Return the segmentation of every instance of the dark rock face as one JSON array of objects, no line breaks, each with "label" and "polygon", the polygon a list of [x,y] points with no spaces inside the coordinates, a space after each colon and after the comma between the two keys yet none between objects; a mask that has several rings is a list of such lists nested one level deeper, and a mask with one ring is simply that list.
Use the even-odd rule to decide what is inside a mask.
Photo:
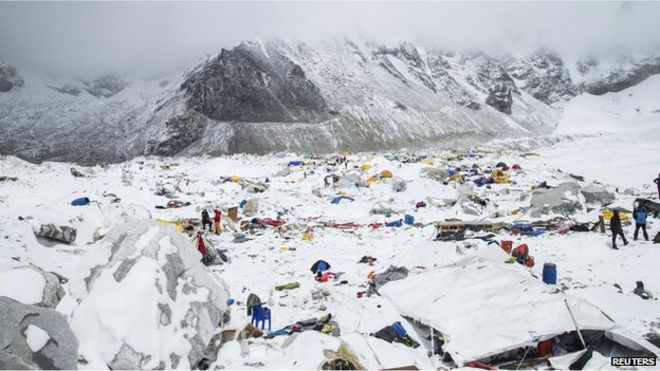
[{"label": "dark rock face", "polygon": [[181,88],[188,96],[188,106],[195,111],[203,114],[209,118],[220,121],[259,122],[318,122],[329,118],[328,107],[317,86],[307,78],[302,68],[272,47],[266,44],[267,52],[256,45],[244,43],[231,50],[224,50],[215,58],[200,69],[194,72],[182,83]]},{"label": "dark rock face", "polygon": [[108,75],[98,79],[84,82],[85,86],[85,90],[92,95],[99,98],[101,97],[108,98],[118,93],[128,86],[129,82],[120,79],[112,75]]},{"label": "dark rock face", "polygon": [[[638,62],[633,62],[624,60],[620,61],[620,66],[608,71],[605,77],[593,80],[589,80],[579,85],[580,90],[596,95],[601,95],[610,92],[618,92],[639,83],[652,75],[660,73],[660,57],[648,58]],[[593,69],[598,68],[598,62],[590,58],[589,60],[578,62],[578,72],[584,75],[588,74]]]},{"label": "dark rock face", "polygon": [[52,89],[60,93],[64,94],[68,94],[74,96],[78,96],[82,93],[82,89],[79,87],[74,85],[68,84],[66,84],[60,87],[50,86],[48,86]]},{"label": "dark rock face", "polygon": [[572,81],[568,71],[565,67],[562,60],[555,54],[541,50],[536,52],[529,57],[515,62],[507,66],[507,70],[513,78],[522,81],[520,89],[528,93],[537,99],[547,104],[551,104],[574,97],[578,92]]},{"label": "dark rock face", "polygon": [[24,81],[22,77],[18,73],[15,67],[6,64],[0,63],[0,93],[4,92],[8,92],[15,88],[21,87],[24,85]]},{"label": "dark rock face", "polygon": [[509,74],[502,70],[501,69],[492,81],[494,81],[489,88],[489,94],[486,99],[486,103],[499,111],[510,115],[512,112],[513,98],[512,93],[517,91],[514,81]]},{"label": "dark rock face", "polygon": [[148,148],[147,153],[155,155],[172,156],[182,151],[190,145],[201,138],[206,128],[205,120],[197,115],[194,114],[186,117],[172,117],[166,124],[168,138],[164,141],[150,143]]}]

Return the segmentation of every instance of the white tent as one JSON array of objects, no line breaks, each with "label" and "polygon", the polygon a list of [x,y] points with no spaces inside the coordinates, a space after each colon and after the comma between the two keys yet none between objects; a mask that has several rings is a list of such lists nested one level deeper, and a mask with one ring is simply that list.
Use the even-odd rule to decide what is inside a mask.
[{"label": "white tent", "polygon": [[598,308],[582,299],[552,291],[557,287],[545,285],[539,278],[533,277],[528,269],[518,264],[503,264],[507,256],[501,249],[492,246],[475,254],[429,272],[410,277],[404,280],[391,282],[381,288],[380,293],[389,298],[397,307],[401,314],[429,326],[442,333],[446,341],[442,349],[449,353],[458,365],[542,341],[564,333],[576,330],[575,321],[582,330],[613,330],[617,325]]}]

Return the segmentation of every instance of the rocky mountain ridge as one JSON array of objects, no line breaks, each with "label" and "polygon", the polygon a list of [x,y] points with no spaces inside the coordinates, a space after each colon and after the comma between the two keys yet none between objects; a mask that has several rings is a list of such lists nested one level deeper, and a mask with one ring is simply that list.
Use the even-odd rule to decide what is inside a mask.
[{"label": "rocky mountain ridge", "polygon": [[563,103],[581,93],[601,94],[623,90],[660,71],[660,54],[633,55],[613,61],[587,60],[568,65],[557,54],[541,49],[522,57],[505,54],[465,53],[423,48],[408,41],[389,46],[366,42],[359,43],[345,39],[334,39],[314,46],[303,43],[289,43],[278,40],[244,42],[200,63],[184,73],[177,82],[153,81],[129,81],[111,76],[92,81],[48,85],[38,81],[23,80],[18,70],[8,65],[0,65],[0,87],[7,88],[0,95],[0,124],[8,133],[0,139],[0,154],[15,154],[30,161],[61,160],[90,164],[122,161],[140,155],[191,155],[245,152],[258,153],[289,150],[312,153],[340,150],[368,150],[421,146],[440,143],[467,144],[497,138],[551,133],[560,117]]}]

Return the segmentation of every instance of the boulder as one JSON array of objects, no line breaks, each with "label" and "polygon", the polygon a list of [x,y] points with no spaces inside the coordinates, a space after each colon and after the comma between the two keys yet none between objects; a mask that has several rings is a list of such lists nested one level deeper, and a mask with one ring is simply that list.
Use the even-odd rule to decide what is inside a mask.
[{"label": "boulder", "polygon": [[65,294],[64,290],[58,277],[35,266],[31,265],[14,267],[0,272],[0,296],[5,296],[13,299],[25,304],[38,306],[48,308],[55,308]]},{"label": "boulder", "polygon": [[596,203],[602,205],[602,206],[607,205],[614,201],[615,197],[614,193],[610,192],[606,188],[592,183],[584,187],[579,192],[584,196],[587,203]]},{"label": "boulder", "polygon": [[78,360],[78,342],[67,322],[66,317],[54,310],[23,304],[9,298],[0,296],[0,369],[76,369]]},{"label": "boulder", "polygon": [[18,73],[15,67],[8,65],[4,63],[0,62],[0,92],[8,92],[13,89],[24,85],[24,81],[22,77]]},{"label": "boulder", "polygon": [[430,167],[426,167],[421,170],[421,176],[424,177],[432,179],[441,182],[446,180],[449,178],[449,174],[443,169]]},{"label": "boulder", "polygon": [[193,244],[173,227],[146,220],[125,224],[114,229],[92,247],[82,259],[71,282],[71,295],[81,303],[72,313],[71,326],[82,346],[81,353],[91,368],[131,369],[158,368],[194,368],[203,357],[203,353],[216,330],[229,319],[227,300],[229,296],[225,283],[199,261],[202,257]]},{"label": "boulder", "polygon": [[394,192],[402,192],[406,190],[407,186],[406,181],[398,177],[394,177],[396,178],[393,178],[391,183],[391,187]]},{"label": "boulder", "polygon": [[535,190],[532,194],[531,202],[532,216],[537,216],[543,213],[548,213],[571,214],[578,210],[582,209],[579,192],[580,188],[578,184],[571,182],[565,182],[554,188]]}]

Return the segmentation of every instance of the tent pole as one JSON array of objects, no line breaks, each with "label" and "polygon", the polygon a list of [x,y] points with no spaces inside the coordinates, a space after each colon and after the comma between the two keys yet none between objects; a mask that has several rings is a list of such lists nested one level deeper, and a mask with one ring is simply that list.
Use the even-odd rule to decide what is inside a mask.
[{"label": "tent pole", "polygon": [[573,323],[575,326],[578,335],[585,350],[587,347],[578,325],[576,321],[568,303],[565,297],[564,298],[564,302],[571,318]]}]

